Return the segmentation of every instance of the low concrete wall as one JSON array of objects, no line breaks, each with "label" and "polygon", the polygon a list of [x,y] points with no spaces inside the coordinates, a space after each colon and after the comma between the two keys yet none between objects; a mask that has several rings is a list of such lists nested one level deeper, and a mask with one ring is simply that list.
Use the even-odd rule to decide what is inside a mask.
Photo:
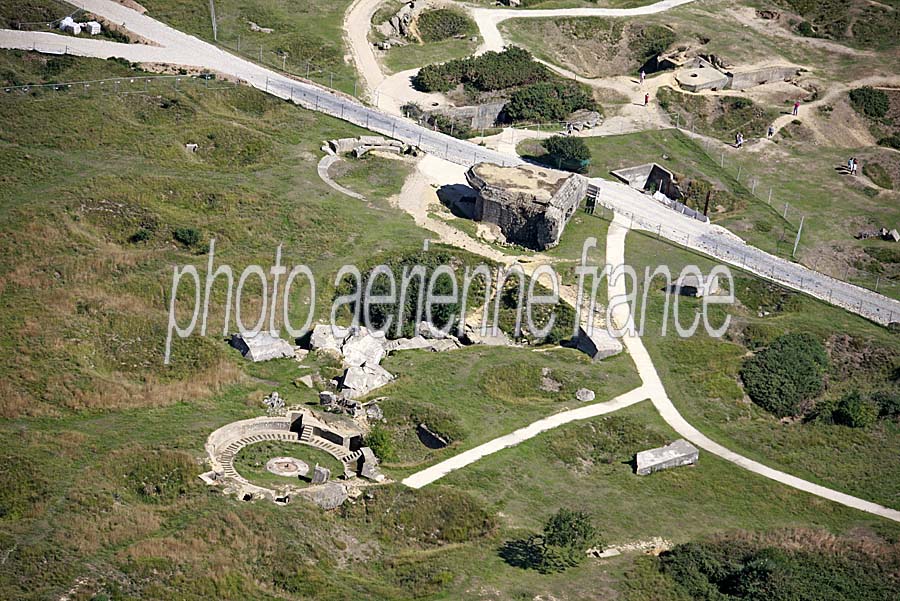
[{"label": "low concrete wall", "polygon": [[732,89],[743,89],[774,82],[790,80],[797,76],[799,72],[798,67],[786,66],[774,66],[743,72],[731,72],[727,73],[731,80],[728,87]]},{"label": "low concrete wall", "polygon": [[267,417],[260,417],[229,423],[216,430],[209,435],[205,448],[211,460],[233,441],[258,432],[278,430],[288,431],[290,427],[290,422],[287,418]]}]

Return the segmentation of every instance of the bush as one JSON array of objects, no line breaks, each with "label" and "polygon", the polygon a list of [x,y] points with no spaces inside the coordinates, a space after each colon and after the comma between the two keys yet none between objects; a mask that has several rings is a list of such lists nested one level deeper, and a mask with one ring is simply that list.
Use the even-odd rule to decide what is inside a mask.
[{"label": "bush", "polygon": [[372,449],[372,450],[379,459],[386,462],[394,460],[396,456],[394,442],[389,432],[380,425],[376,425],[365,438],[364,444]]},{"label": "bush", "polygon": [[561,168],[576,171],[583,171],[590,162],[591,154],[589,149],[582,138],[562,136],[553,136],[542,142],[542,145],[550,156],[551,164]]},{"label": "bush", "polygon": [[798,415],[802,412],[804,403],[811,400],[820,393],[823,387],[823,377],[828,361],[825,350],[820,342],[808,334],[788,334],[778,338],[767,348],[745,361],[741,371],[741,376],[746,390],[752,401],[761,407],[779,417]]},{"label": "bush", "polygon": [[562,121],[574,111],[581,109],[595,109],[596,105],[589,91],[582,86],[573,82],[563,81],[537,83],[525,86],[515,91],[503,109],[507,119],[511,121]]},{"label": "bush", "polygon": [[866,163],[863,167],[863,174],[871,179],[873,183],[882,188],[888,190],[893,189],[893,183],[890,176],[883,166],[877,163]]},{"label": "bush", "polygon": [[662,53],[675,42],[676,38],[675,32],[667,27],[655,25],[650,25],[642,29],[632,42],[632,46],[639,60],[644,61],[648,60]]},{"label": "bush", "polygon": [[527,537],[506,542],[501,548],[499,554],[509,565],[526,569],[534,569],[542,573],[560,572],[580,564],[586,556],[587,549],[600,545],[599,537],[587,514],[565,509],[561,509],[546,522],[541,535],[531,535]]},{"label": "bush", "polygon": [[900,151],[900,134],[894,134],[889,136],[884,137],[878,140],[878,145],[896,149]]},{"label": "bush", "polygon": [[417,26],[422,42],[435,42],[458,36],[468,36],[474,34],[476,30],[476,25],[465,13],[459,10],[450,8],[442,8],[423,12],[418,19]]},{"label": "bush", "polygon": [[844,396],[840,401],[832,414],[833,422],[846,426],[856,428],[866,428],[875,422],[879,414],[879,407],[873,402],[863,399],[859,392],[855,391]]},{"label": "bush", "polygon": [[178,228],[173,231],[173,238],[177,241],[188,247],[193,247],[199,243],[201,235],[197,229],[189,227],[184,227],[182,228]]},{"label": "bush", "polygon": [[549,71],[542,65],[534,60],[528,51],[511,45],[501,52],[487,52],[479,56],[453,60],[439,64],[428,65],[422,68],[412,80],[414,87],[418,90],[426,92],[446,92],[460,84],[469,85],[480,91],[495,91],[542,81],[550,77]]},{"label": "bush", "polygon": [[870,118],[877,119],[881,119],[885,117],[890,107],[889,99],[887,95],[884,91],[873,88],[869,86],[866,86],[849,91],[849,96],[851,104],[856,111]]},{"label": "bush", "polygon": [[885,390],[876,392],[871,396],[872,401],[878,408],[880,417],[885,418],[895,418],[900,417],[900,391],[896,390]]}]

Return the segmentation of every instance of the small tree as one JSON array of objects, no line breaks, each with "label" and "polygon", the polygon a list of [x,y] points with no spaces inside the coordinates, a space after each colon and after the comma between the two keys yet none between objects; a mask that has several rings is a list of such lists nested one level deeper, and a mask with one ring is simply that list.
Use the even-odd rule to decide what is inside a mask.
[{"label": "small tree", "polygon": [[550,156],[550,164],[559,168],[579,172],[584,171],[587,165],[590,161],[591,155],[590,151],[583,139],[574,137],[558,136],[553,136],[545,141],[541,144]]},{"label": "small tree", "polygon": [[835,422],[842,425],[855,428],[866,428],[872,424],[877,420],[879,413],[879,407],[873,402],[862,398],[859,392],[855,391],[844,396],[838,404],[832,415]]},{"label": "small tree", "polygon": [[589,548],[600,545],[599,536],[586,513],[561,508],[557,513],[550,517],[543,529],[542,534],[507,542],[501,550],[500,555],[512,566],[534,569],[542,573],[561,572],[582,562]]}]

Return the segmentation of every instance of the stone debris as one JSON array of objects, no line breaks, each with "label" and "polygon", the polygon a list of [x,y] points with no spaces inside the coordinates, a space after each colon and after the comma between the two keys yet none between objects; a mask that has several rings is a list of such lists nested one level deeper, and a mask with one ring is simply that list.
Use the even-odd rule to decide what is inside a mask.
[{"label": "stone debris", "polygon": [[304,495],[323,510],[332,510],[341,506],[348,498],[348,488],[344,484],[336,482],[333,482],[312,488],[309,488],[304,491]]},{"label": "stone debris", "polygon": [[272,28],[264,27],[259,26],[258,24],[252,21],[247,21],[249,27],[251,31],[261,33],[270,34],[274,31]]},{"label": "stone debris", "polygon": [[309,388],[313,388],[314,384],[312,374],[307,374],[300,377],[295,380],[295,381],[300,383],[304,385]]},{"label": "stone debris", "polygon": [[270,395],[264,398],[263,403],[267,408],[267,415],[274,416],[283,415],[285,411],[285,404],[283,398],[282,399],[277,391],[273,391]]},{"label": "stone debris", "polygon": [[262,331],[254,335],[250,333],[236,333],[231,336],[229,344],[240,352],[246,358],[254,362],[259,362],[279,358],[289,358],[294,356],[294,346],[271,332]]},{"label": "stone debris", "polygon": [[579,327],[578,335],[572,340],[577,349],[585,353],[595,361],[598,361],[621,353],[624,348],[621,341],[610,335],[606,328],[598,327],[594,327],[589,334],[583,327]]},{"label": "stone debris", "polygon": [[576,392],[576,399],[582,402],[589,402],[595,400],[595,394],[592,390],[585,388],[579,388]]},{"label": "stone debris", "polygon": [[859,232],[855,237],[860,240],[864,239],[877,238],[887,241],[900,242],[900,232],[896,229],[889,230],[883,227],[877,230],[864,230]]},{"label": "stone debris", "polygon": [[671,468],[694,464],[698,461],[699,455],[698,449],[684,439],[679,439],[666,446],[636,453],[636,474],[641,475],[647,475],[653,472]]},{"label": "stone debris", "polygon": [[413,22],[418,15],[428,4],[425,0],[412,0],[401,5],[395,14],[390,17],[387,21],[376,25],[375,29],[382,35],[388,38],[410,38],[414,36],[411,27]]},{"label": "stone debris", "polygon": [[380,366],[367,364],[359,367],[354,366],[347,368],[341,381],[342,391],[347,398],[354,399],[363,397],[372,391],[392,381],[395,377]]},{"label": "stone debris", "polygon": [[377,151],[395,154],[408,154],[416,156],[417,152],[416,148],[403,142],[379,136],[361,136],[357,138],[345,138],[328,140],[322,147],[324,151],[335,155],[352,154],[358,159],[371,151]]},{"label": "stone debris", "polygon": [[383,409],[377,403],[373,402],[374,403],[367,403],[365,406],[365,411],[367,420],[372,421],[384,421],[384,416]]},{"label": "stone debris", "polygon": [[344,342],[350,334],[349,328],[334,327],[323,324],[315,325],[310,338],[310,349],[316,351],[326,351],[331,350],[339,352]]},{"label": "stone debris", "polygon": [[311,480],[311,483],[315,485],[324,484],[330,479],[331,473],[329,469],[320,465],[316,464],[314,468],[313,473]]},{"label": "stone debris", "polygon": [[498,328],[495,330],[491,327],[486,328],[483,332],[481,327],[476,327],[466,324],[464,334],[464,340],[467,344],[474,345],[499,346],[515,346],[510,339],[503,331]]},{"label": "stone debris", "polygon": [[602,123],[602,118],[599,112],[586,109],[581,109],[571,114],[566,120],[566,130],[569,134],[574,131],[580,131],[598,126]]},{"label": "stone debris", "polygon": [[561,383],[552,378],[552,372],[549,368],[543,367],[541,373],[541,382],[540,389],[547,392],[559,392],[561,389]]},{"label": "stone debris", "polygon": [[378,365],[387,353],[385,349],[386,340],[383,334],[372,334],[365,328],[360,328],[346,340],[341,348],[344,367],[360,367],[364,365]]},{"label": "stone debris", "polygon": [[542,251],[557,245],[567,224],[586,195],[588,180],[582,176],[531,165],[504,167],[490,163],[479,163],[470,168],[466,173],[467,182],[477,193],[475,209],[475,220],[497,224],[508,241],[535,250]]}]

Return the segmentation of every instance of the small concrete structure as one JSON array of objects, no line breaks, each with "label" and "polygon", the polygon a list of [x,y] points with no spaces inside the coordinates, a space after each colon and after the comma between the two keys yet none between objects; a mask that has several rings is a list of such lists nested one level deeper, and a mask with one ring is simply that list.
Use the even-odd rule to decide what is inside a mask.
[{"label": "small concrete structure", "polygon": [[693,465],[698,461],[699,455],[698,449],[682,438],[666,446],[636,453],[636,474],[641,475],[647,475],[653,472],[688,465]]},{"label": "small concrete structure", "polygon": [[82,30],[92,36],[97,35],[101,33],[102,28],[100,23],[96,21],[90,21],[80,24]]},{"label": "small concrete structure", "polygon": [[602,118],[599,112],[586,109],[581,109],[572,113],[565,121],[567,131],[581,131],[585,129],[590,129],[597,126],[602,123]]},{"label": "small concrete structure", "polygon": [[478,193],[475,208],[475,220],[497,224],[508,241],[536,250],[545,250],[558,244],[564,229],[586,194],[587,179],[579,175],[528,165],[505,167],[490,163],[480,163],[467,170],[466,178],[470,186]]},{"label": "small concrete structure", "polygon": [[600,327],[591,328],[589,333],[584,327],[579,327],[578,334],[572,341],[577,349],[585,353],[595,361],[599,361],[608,357],[621,353],[624,347],[620,341],[610,335],[606,328]]},{"label": "small concrete structure", "polygon": [[314,485],[324,484],[330,479],[331,473],[329,469],[320,465],[316,464],[314,468],[312,477],[311,482]]},{"label": "small concrete structure", "polygon": [[254,335],[238,333],[232,334],[229,344],[240,352],[246,358],[254,362],[259,362],[279,358],[290,358],[294,356],[294,347],[286,341],[278,337],[274,333],[262,331]]},{"label": "small concrete structure", "polygon": [[677,198],[682,194],[678,191],[674,174],[667,169],[655,163],[649,163],[612,171],[610,173],[631,187],[642,191],[661,192],[670,198]]},{"label": "small concrete structure", "polygon": [[67,16],[60,21],[58,26],[61,31],[75,35],[80,35],[81,31],[81,24],[74,21],[71,16]]},{"label": "small concrete structure", "polygon": [[708,277],[698,277],[693,274],[688,274],[681,277],[673,284],[668,288],[670,293],[696,298],[701,298],[705,296],[715,295],[720,292],[720,286],[718,276]]},{"label": "small concrete structure", "polygon": [[693,68],[683,69],[676,72],[675,78],[679,86],[683,89],[690,92],[698,92],[704,90],[721,90],[726,88],[730,82],[729,76],[711,66],[701,66]]},{"label": "small concrete structure", "polygon": [[345,138],[329,140],[323,145],[322,149],[330,154],[338,155],[352,153],[357,159],[372,151],[379,151],[394,154],[415,154],[415,148],[400,141],[378,136],[363,135],[356,138]]}]

